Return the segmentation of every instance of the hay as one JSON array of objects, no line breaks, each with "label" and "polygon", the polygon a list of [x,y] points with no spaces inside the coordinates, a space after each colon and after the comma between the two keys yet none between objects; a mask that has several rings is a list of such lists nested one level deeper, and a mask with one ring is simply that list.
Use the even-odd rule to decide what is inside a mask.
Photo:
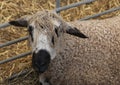
[{"label": "hay", "polygon": [[[0,3],[0,23],[1,23],[7,22],[11,20],[17,19],[24,15],[32,14],[36,12],[41,10],[48,9],[50,10],[55,8],[55,0],[1,0]],[[91,15],[102,12],[103,11],[111,8],[114,7],[120,6],[120,0],[97,0],[97,1],[91,4],[84,5],[67,10],[61,12],[61,16],[67,21],[73,21],[89,15]],[[16,60],[2,65],[0,65],[0,81],[2,81],[7,78],[11,76],[12,74],[20,71],[25,69],[26,68],[30,68],[31,66],[31,56],[27,56],[27,57]],[[23,41],[3,48],[0,48],[0,60],[6,59],[24,52],[26,52],[31,49],[27,47],[27,41]],[[4,29],[0,30],[0,44],[4,43],[5,42],[19,38],[24,36],[27,35],[27,30],[24,28],[20,28],[11,26]],[[120,11],[117,11],[106,15],[104,15],[98,18],[98,19],[102,19],[115,16],[120,15]],[[64,6],[73,3],[81,1],[79,0],[62,0],[61,2],[61,6]],[[33,77],[31,74],[25,82],[31,82],[31,85],[34,85],[35,79],[36,79],[34,75]],[[25,78],[20,78],[20,80],[18,81],[13,81],[13,83],[17,82],[18,83],[19,81],[19,83]],[[31,77],[31,75],[32,76],[32,80]],[[12,85],[12,83],[10,84],[11,85]],[[23,85],[22,83],[21,85]]]}]

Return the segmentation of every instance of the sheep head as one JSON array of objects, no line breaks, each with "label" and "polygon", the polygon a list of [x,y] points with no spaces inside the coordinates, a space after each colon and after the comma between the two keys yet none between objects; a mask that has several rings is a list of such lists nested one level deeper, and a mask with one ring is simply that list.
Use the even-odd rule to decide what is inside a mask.
[{"label": "sheep head", "polygon": [[42,73],[48,68],[50,61],[50,60],[54,59],[57,53],[57,49],[60,49],[57,47],[60,47],[60,43],[62,42],[64,33],[65,33],[76,36],[77,37],[83,38],[87,38],[87,36],[85,35],[76,28],[71,26],[66,22],[58,15],[55,12],[51,11],[42,11],[27,17],[27,16],[15,21],[10,21],[9,23],[12,25],[22,27],[27,27],[28,29],[29,34],[30,38],[30,42],[32,47],[33,55],[32,63],[34,68],[41,73]]}]

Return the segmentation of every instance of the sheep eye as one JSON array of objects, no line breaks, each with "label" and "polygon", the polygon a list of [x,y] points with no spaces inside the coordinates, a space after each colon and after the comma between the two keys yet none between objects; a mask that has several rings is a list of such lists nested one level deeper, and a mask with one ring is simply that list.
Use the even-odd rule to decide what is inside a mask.
[{"label": "sheep eye", "polygon": [[28,31],[31,32],[33,31],[33,26],[30,25],[28,28]]},{"label": "sheep eye", "polygon": [[54,46],[54,36],[52,36],[52,40],[51,40]]},{"label": "sheep eye", "polygon": [[41,26],[39,26],[43,29],[45,27]]},{"label": "sheep eye", "polygon": [[33,42],[33,26],[29,26],[28,29],[30,37],[31,35],[31,39]]},{"label": "sheep eye", "polygon": [[58,31],[56,27],[55,30],[55,32],[57,36],[58,38],[59,36]]}]

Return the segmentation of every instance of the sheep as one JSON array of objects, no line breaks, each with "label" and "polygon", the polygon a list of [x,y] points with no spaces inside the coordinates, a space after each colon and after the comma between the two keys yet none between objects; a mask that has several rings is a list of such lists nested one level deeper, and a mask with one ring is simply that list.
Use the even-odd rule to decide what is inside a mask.
[{"label": "sheep", "polygon": [[[53,12],[49,11],[44,11],[33,15],[29,19],[23,18],[19,20],[8,22],[12,25],[17,26],[28,27],[30,36],[30,42],[32,47],[33,55],[32,60],[32,64],[35,70],[40,73],[39,77],[40,83],[40,85],[52,85],[119,85],[120,83],[120,44],[120,16],[119,16],[112,18],[101,20],[76,21],[72,22],[65,22],[60,16]],[[41,48],[42,50],[44,52],[41,52]],[[24,22],[24,24],[21,23]]]}]

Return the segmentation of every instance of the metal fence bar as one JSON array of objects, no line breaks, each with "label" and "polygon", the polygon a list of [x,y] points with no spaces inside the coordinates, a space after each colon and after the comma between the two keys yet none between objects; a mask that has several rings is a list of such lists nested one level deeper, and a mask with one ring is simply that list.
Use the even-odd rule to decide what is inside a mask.
[{"label": "metal fence bar", "polygon": [[30,71],[30,69],[26,69],[21,72],[14,74],[10,77],[5,80],[9,81],[12,80],[17,77],[20,77],[26,74]]},{"label": "metal fence bar", "polygon": [[5,60],[0,61],[0,64],[3,64],[14,60],[17,59],[21,58],[30,54],[31,54],[31,51],[25,53],[23,53],[13,57],[9,58]]},{"label": "metal fence bar", "polygon": [[[97,0],[83,0],[83,1],[73,4],[68,5],[66,6],[60,7],[54,10],[57,12],[58,12],[71,8],[76,7],[80,5],[90,3],[95,1]],[[8,23],[2,23],[4,24],[0,24],[0,29],[3,28],[10,26],[10,24]]]},{"label": "metal fence bar", "polygon": [[98,17],[102,15],[110,13],[115,11],[120,10],[120,5],[119,7],[113,8],[110,9],[100,13],[94,15],[88,16],[84,18],[79,19],[82,21],[83,20],[88,20],[89,19]]},{"label": "metal fence bar", "polygon": [[95,1],[97,0],[85,0],[72,4],[65,6],[55,9],[56,12],[58,12],[68,9],[79,6],[80,5],[90,3]]},{"label": "metal fence bar", "polygon": [[24,37],[10,41],[7,42],[3,44],[0,44],[0,48],[13,44],[24,40],[28,39],[28,36],[26,36]]},{"label": "metal fence bar", "polygon": [[7,23],[0,24],[0,29],[5,28],[11,25],[7,22]]},{"label": "metal fence bar", "polygon": [[60,6],[60,4],[61,0],[56,0],[56,8],[59,8]]},{"label": "metal fence bar", "polygon": [[[60,7],[60,3],[61,1],[60,0],[56,0],[56,9]],[[57,12],[58,13],[61,11]]]}]

